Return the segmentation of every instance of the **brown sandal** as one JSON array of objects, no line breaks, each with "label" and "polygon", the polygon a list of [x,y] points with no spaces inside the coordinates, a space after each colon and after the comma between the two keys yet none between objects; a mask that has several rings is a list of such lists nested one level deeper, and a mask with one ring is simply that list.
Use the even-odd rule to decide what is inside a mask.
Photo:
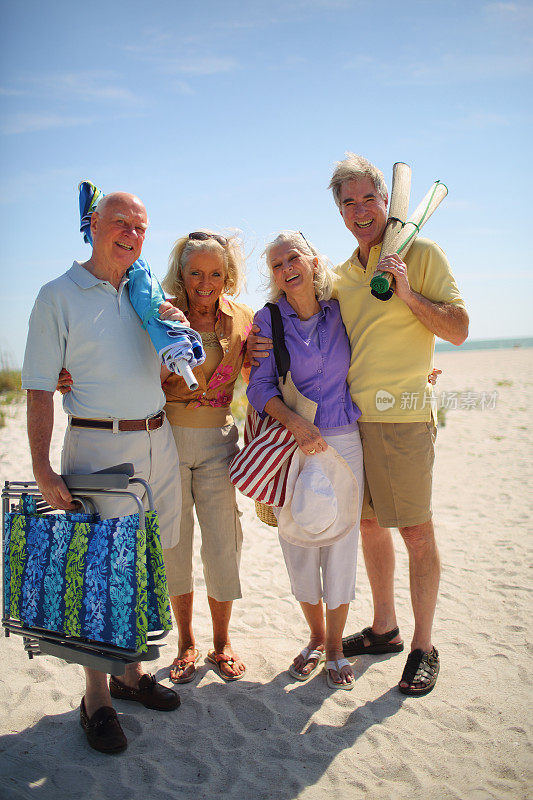
[{"label": "brown sandal", "polygon": [[226,663],[231,666],[236,663],[236,659],[223,653],[216,653],[213,649],[207,653],[207,660],[216,666],[220,676],[224,681],[229,682],[239,680],[244,676],[246,670],[238,675],[228,675],[222,671],[221,664]]},{"label": "brown sandal", "polygon": [[[184,684],[190,682],[195,678],[197,673],[196,666],[201,657],[201,653],[198,649],[194,649],[190,654],[176,657],[169,668],[169,679],[176,684]],[[188,674],[184,675],[187,669],[193,666],[192,672]],[[180,670],[181,675],[177,675],[178,670]]]},{"label": "brown sandal", "polygon": [[[403,694],[411,696],[422,696],[427,694],[432,691],[436,683],[440,668],[439,655],[434,646],[431,651],[426,653],[420,649],[413,650],[408,657],[398,688]],[[408,686],[402,687],[401,682],[405,682]]]}]

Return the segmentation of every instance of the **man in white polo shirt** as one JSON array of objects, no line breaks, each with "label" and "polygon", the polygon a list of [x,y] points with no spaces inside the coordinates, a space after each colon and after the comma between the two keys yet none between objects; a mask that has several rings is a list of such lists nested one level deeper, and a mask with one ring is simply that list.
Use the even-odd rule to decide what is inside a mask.
[{"label": "man in white polo shirt", "polygon": [[[92,472],[123,462],[133,462],[136,475],[150,482],[159,515],[163,547],[172,547],[178,541],[181,504],[178,457],[170,427],[162,411],[165,401],[161,388],[159,358],[129,299],[126,271],[140,255],[148,223],[146,211],[140,200],[131,194],[113,193],[101,200],[91,218],[92,257],[84,264],[76,262],[65,274],[42,287],[32,310],[21,381],[28,397],[28,431],[34,475],[44,499],[54,508],[72,509],[72,497],[60,475],[51,469],[49,454],[53,422],[53,396],[60,370],[65,367],[73,377],[72,389],[63,398],[63,407],[69,418],[61,461],[62,474]],[[140,663],[128,665],[121,681],[93,669],[85,668],[86,690],[80,709],[80,719],[91,747],[106,753],[123,751],[128,744],[112,705],[111,697],[138,701],[148,708],[167,711],[179,707],[179,695],[144,674]],[[131,502],[102,498],[97,507],[103,519],[132,513]]]}]

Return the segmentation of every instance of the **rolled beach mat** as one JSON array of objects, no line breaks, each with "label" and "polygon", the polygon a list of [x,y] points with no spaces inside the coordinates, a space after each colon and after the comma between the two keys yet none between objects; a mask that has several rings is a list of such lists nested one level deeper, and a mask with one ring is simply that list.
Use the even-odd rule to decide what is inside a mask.
[{"label": "rolled beach mat", "polygon": [[[401,231],[407,218],[410,194],[411,176],[411,167],[403,162],[397,162],[393,166],[391,193],[388,218],[379,258],[394,252],[393,244]],[[389,299],[393,292],[390,288],[393,278],[392,274],[377,270],[370,280],[371,294],[382,300]]]},{"label": "rolled beach mat", "polygon": [[[448,189],[445,184],[437,179],[431,187],[413,213],[396,236],[391,246],[393,248],[387,253],[383,253],[383,255],[393,252],[400,255],[404,258],[421,229],[447,195]],[[379,299],[384,300],[389,299],[393,293],[391,289],[380,294],[374,291],[372,284],[373,276],[371,283],[371,293]],[[379,275],[387,275],[387,273],[380,272]]]},{"label": "rolled beach mat", "polygon": [[436,209],[448,194],[448,187],[438,179],[431,187],[402,229],[394,243],[394,252],[403,256],[408,252],[408,250],[423,226],[429,219]]}]

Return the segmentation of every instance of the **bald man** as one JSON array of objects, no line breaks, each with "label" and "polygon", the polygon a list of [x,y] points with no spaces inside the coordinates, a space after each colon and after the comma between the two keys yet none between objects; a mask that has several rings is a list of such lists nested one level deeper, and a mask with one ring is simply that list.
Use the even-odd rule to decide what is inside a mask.
[{"label": "bald man", "polygon": [[[27,390],[28,434],[35,478],[45,500],[54,508],[72,509],[72,498],[63,480],[51,467],[49,451],[53,424],[53,396],[59,372],[64,366],[74,378],[72,388],[63,398],[63,408],[69,416],[62,456],[61,473],[90,473],[123,462],[133,462],[136,476],[150,481],[160,520],[162,546],[171,547],[178,541],[181,500],[178,457],[172,433],[163,412],[165,398],[160,385],[160,360],[129,299],[127,270],[140,256],[148,225],[146,209],[138,198],[128,193],[112,193],[101,200],[91,218],[92,254],[86,263],[75,262],[66,273],[41,288],[32,312],[22,374],[22,387]],[[86,689],[80,708],[80,721],[91,747],[107,754],[124,750],[128,743],[112,705],[111,697],[136,701],[151,709],[167,711],[177,708],[180,701],[177,693],[156,683],[152,676],[144,674],[140,663],[128,665],[121,680],[85,667]],[[97,507],[102,519],[133,513],[132,500],[100,499]]]}]

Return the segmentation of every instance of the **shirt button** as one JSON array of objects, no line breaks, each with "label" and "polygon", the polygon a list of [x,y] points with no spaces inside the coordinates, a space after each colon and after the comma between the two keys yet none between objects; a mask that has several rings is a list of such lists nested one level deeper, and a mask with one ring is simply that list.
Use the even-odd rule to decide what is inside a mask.
[{"label": "shirt button", "polygon": [[318,369],[318,373],[322,373],[322,369]]}]

